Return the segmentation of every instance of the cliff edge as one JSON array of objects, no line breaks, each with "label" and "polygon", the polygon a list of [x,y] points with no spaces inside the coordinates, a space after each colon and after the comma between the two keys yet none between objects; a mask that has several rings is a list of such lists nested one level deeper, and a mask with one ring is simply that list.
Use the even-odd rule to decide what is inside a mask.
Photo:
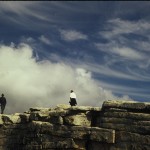
[{"label": "cliff edge", "polygon": [[29,111],[22,113],[18,113],[11,115],[0,115],[0,150],[53,150],[57,149],[84,150],[150,150],[150,103],[143,103],[131,101],[105,101],[102,106],[102,108],[98,107],[82,106],[75,106],[71,107],[68,105],[61,104],[54,108],[30,108]]}]

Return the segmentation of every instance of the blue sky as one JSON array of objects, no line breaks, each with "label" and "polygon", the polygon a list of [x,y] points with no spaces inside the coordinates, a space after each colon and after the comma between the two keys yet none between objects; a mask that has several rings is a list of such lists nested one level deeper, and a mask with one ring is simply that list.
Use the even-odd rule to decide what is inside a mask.
[{"label": "blue sky", "polygon": [[[150,97],[149,91],[150,87],[150,15],[150,2],[130,1],[126,2],[120,1],[62,1],[35,1],[37,2],[29,1],[14,2],[0,1],[0,58],[1,62],[0,81],[0,92],[4,92],[8,100],[11,100],[8,105],[7,112],[21,111],[31,106],[36,106],[49,107],[61,103],[68,103],[68,95],[70,89],[74,89],[78,96],[79,105],[87,105],[100,106],[104,100],[111,99],[130,99],[138,101],[149,101]],[[11,105],[15,105],[13,111]]]}]

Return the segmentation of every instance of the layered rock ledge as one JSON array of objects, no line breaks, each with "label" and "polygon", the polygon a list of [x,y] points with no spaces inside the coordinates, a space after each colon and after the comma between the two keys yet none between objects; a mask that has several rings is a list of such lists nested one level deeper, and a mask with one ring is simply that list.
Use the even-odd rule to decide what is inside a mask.
[{"label": "layered rock ledge", "polygon": [[56,149],[85,150],[150,150],[150,103],[142,103],[130,101],[105,101],[102,106],[102,108],[98,107],[82,106],[75,106],[71,107],[63,104],[59,105],[55,108],[31,108],[27,111],[23,113],[18,113],[11,115],[0,115],[0,150],[52,150]]}]

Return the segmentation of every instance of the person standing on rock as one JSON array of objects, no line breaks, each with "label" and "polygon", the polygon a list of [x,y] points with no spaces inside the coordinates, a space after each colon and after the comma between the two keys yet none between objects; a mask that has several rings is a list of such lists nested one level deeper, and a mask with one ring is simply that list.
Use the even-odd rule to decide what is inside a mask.
[{"label": "person standing on rock", "polygon": [[77,105],[76,96],[76,95],[72,89],[70,92],[70,101],[69,102],[71,106],[76,106]]},{"label": "person standing on rock", "polygon": [[5,113],[4,112],[4,111],[6,104],[6,97],[5,99],[4,94],[2,94],[2,96],[0,98],[1,110],[1,114]]}]

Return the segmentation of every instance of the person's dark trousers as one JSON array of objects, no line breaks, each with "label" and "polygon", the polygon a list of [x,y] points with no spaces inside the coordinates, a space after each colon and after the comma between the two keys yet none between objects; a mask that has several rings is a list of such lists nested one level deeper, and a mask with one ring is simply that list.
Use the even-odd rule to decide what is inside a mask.
[{"label": "person's dark trousers", "polygon": [[74,98],[70,98],[70,105],[72,106],[76,106],[77,104],[76,99]]},{"label": "person's dark trousers", "polygon": [[5,105],[1,105],[1,114],[3,114],[4,113]]}]

